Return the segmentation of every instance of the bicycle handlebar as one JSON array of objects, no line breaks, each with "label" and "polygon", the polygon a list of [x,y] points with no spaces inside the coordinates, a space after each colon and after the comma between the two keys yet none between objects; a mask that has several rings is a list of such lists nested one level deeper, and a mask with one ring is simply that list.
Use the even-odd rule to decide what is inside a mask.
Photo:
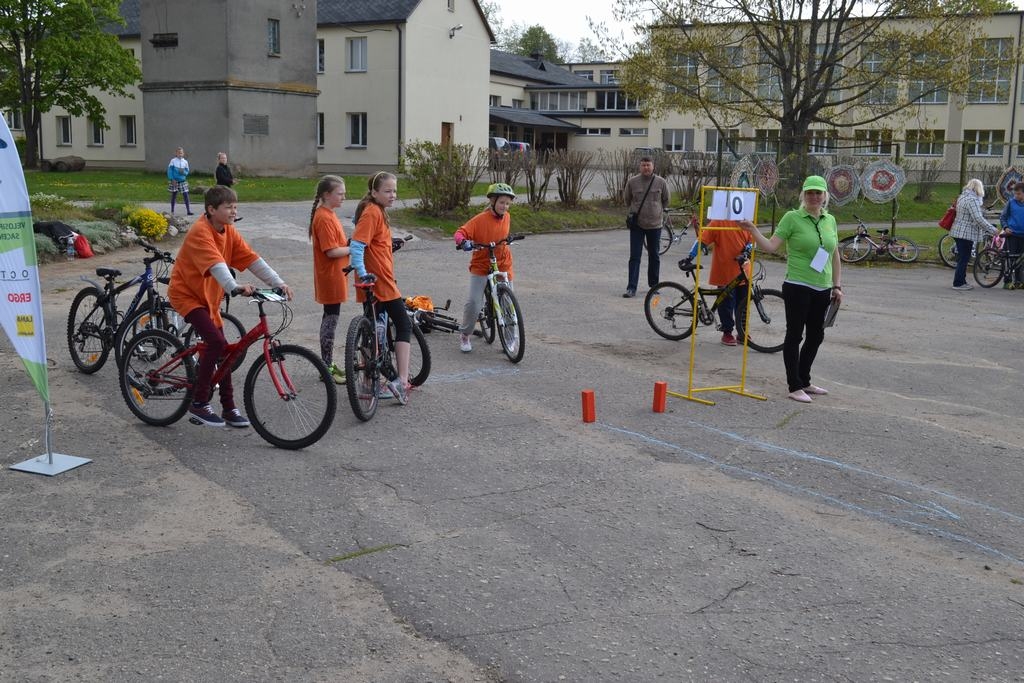
[{"label": "bicycle handlebar", "polygon": [[[521,233],[519,234],[511,234],[506,237],[496,241],[481,243],[474,242],[472,249],[473,251],[486,249],[493,249],[502,244],[507,244],[511,245],[512,242],[524,239],[526,235]],[[462,250],[461,243],[455,246],[456,250]]]}]

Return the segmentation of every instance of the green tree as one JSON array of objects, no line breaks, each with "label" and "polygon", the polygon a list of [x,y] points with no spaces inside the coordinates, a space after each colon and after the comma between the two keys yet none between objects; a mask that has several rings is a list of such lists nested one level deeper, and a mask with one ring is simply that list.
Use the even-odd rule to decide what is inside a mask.
[{"label": "green tree", "polygon": [[571,49],[569,43],[557,39],[540,25],[527,26],[515,23],[499,31],[499,44],[505,51],[525,56],[540,54],[541,58],[549,62],[560,64],[568,62]]},{"label": "green tree", "polygon": [[[811,3],[782,3],[771,0],[718,0],[714,2],[617,0],[616,15],[647,28],[647,39],[633,46],[622,75],[624,89],[644,102],[648,114],[657,115],[674,111],[702,115],[719,130],[773,122],[779,126],[782,151],[803,158],[812,124],[838,128],[862,127],[916,113],[915,102],[948,92],[950,98],[974,88],[994,88],[996,83],[1013,83],[1018,51],[985,40],[980,27],[1001,0],[881,0],[873,4],[854,0],[816,0]],[[986,78],[976,79],[979,69],[988,70]],[[1007,78],[992,78],[993,69]]]},{"label": "green tree", "polygon": [[55,107],[61,107],[73,116],[86,116],[106,127],[103,107],[95,93],[104,92],[119,96],[129,96],[125,88],[141,80],[141,71],[133,54],[120,46],[117,36],[106,31],[113,25],[123,24],[117,0],[0,0],[0,108],[21,110],[26,136],[25,166],[35,168],[39,162],[41,116]]}]

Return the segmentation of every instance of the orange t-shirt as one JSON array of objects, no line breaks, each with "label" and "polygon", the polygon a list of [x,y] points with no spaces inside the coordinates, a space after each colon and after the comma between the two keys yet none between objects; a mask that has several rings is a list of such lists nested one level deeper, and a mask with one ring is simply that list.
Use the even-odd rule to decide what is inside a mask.
[{"label": "orange t-shirt", "polygon": [[[364,263],[367,272],[376,274],[377,280],[374,290],[377,300],[386,301],[402,298],[394,275],[391,233],[382,207],[371,201],[365,207],[355,228],[352,239],[365,244]],[[357,288],[357,301],[361,302],[365,300],[365,292]]]},{"label": "orange t-shirt", "polygon": [[[466,237],[475,243],[482,244],[500,240],[508,236],[510,229],[510,216],[508,211],[500,218],[489,208],[472,218],[459,229]],[[489,254],[487,250],[474,250],[468,270],[474,275],[485,276],[490,273],[490,265]],[[510,280],[512,279],[512,257],[510,248],[506,243],[495,248],[495,254],[499,270],[507,272]]]},{"label": "orange t-shirt", "polygon": [[209,272],[212,266],[222,262],[238,271],[245,270],[260,257],[244,240],[232,224],[225,225],[224,232],[218,232],[205,214],[191,226],[176,257],[168,289],[168,297],[173,307],[180,315],[185,316],[195,309],[205,307],[216,325],[221,327],[220,305],[224,292],[219,283]]},{"label": "orange t-shirt", "polygon": [[[701,230],[700,241],[705,244],[713,245],[711,272],[708,283],[715,286],[725,286],[740,273],[739,265],[735,259],[744,249],[749,240],[746,233],[741,230]],[[738,227],[736,221],[722,220],[712,220],[707,223],[707,227]],[[750,271],[750,265],[749,260],[744,269],[749,277]]]},{"label": "orange t-shirt", "polygon": [[315,211],[312,223],[312,232],[314,271],[314,295],[316,303],[325,304],[335,304],[347,301],[347,280],[343,269],[349,264],[349,257],[333,258],[325,254],[330,249],[347,246],[347,241],[342,224],[333,210],[321,205]]}]

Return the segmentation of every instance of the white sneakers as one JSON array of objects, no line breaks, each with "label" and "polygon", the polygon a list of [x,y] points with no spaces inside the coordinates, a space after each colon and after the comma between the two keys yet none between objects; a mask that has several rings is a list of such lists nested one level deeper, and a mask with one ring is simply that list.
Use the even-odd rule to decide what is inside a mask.
[{"label": "white sneakers", "polygon": [[460,350],[465,353],[472,352],[472,346],[471,341],[469,335],[460,333],[459,338],[460,346]]}]

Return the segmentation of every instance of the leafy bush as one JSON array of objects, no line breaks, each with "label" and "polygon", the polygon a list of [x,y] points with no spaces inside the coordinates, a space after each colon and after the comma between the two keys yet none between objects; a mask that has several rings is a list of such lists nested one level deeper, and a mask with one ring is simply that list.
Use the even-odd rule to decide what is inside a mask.
[{"label": "leafy bush", "polygon": [[96,217],[105,220],[118,222],[122,224],[127,224],[129,215],[134,211],[141,208],[138,204],[132,203],[126,203],[122,201],[99,201],[93,203],[90,209],[90,213]]},{"label": "leafy bush", "polygon": [[438,216],[457,207],[468,206],[472,189],[483,173],[487,163],[487,149],[474,151],[474,146],[467,144],[440,144],[428,141],[413,141],[406,145],[402,161],[404,170],[420,199],[419,210],[428,215]]},{"label": "leafy bush", "polygon": [[70,224],[74,231],[84,235],[96,254],[105,253],[121,247],[125,243],[120,226],[112,221],[98,220],[100,221],[74,221]]},{"label": "leafy bush", "polygon": [[91,216],[87,211],[60,196],[49,194],[36,193],[28,197],[34,221],[58,220],[66,222],[76,219],[87,219]]},{"label": "leafy bush", "polygon": [[152,210],[144,208],[140,208],[134,210],[129,213],[126,222],[138,235],[154,241],[162,239],[167,231],[168,223],[166,218]]}]

